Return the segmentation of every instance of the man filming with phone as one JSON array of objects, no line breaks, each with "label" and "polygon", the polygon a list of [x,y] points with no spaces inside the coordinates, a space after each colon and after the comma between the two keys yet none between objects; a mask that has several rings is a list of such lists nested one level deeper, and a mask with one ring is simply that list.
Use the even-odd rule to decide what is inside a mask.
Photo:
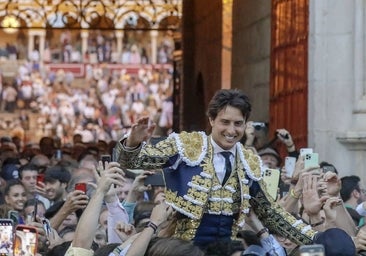
[{"label": "man filming with phone", "polygon": [[68,193],[66,189],[71,178],[71,174],[68,170],[61,166],[54,166],[47,169],[45,173],[44,181],[46,190],[46,195],[50,201],[52,199],[52,204],[50,208],[46,211],[46,217],[50,219],[51,224],[52,228],[57,230],[61,227],[65,225],[64,221],[75,222],[77,221],[76,217],[81,214],[80,210],[81,212],[87,206],[89,198],[84,191],[78,190],[74,190]]},{"label": "man filming with phone", "polygon": [[37,196],[37,200],[41,201],[45,206],[47,209],[50,205],[50,201],[45,197],[44,198],[44,193],[38,193],[40,188],[37,183],[38,169],[37,165],[31,164],[25,164],[19,168],[19,179],[24,186],[26,190],[27,195],[27,199],[33,199]]}]

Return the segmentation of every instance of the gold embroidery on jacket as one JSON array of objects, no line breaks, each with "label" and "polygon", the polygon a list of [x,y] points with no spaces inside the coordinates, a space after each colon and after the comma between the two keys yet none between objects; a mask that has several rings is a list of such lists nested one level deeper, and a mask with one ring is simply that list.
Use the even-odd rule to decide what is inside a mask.
[{"label": "gold embroidery on jacket", "polygon": [[[260,179],[261,175],[260,161],[257,155],[253,154],[250,150],[246,150],[242,145],[237,147],[237,150],[242,149],[240,158],[244,157],[245,163],[237,159],[235,170],[223,188],[218,182],[212,161],[213,156],[211,143],[208,144],[206,149],[204,143],[209,138],[201,133],[193,132],[195,133],[183,133],[175,137],[171,137],[159,143],[155,147],[148,145],[141,148],[141,151],[129,151],[121,150],[121,145],[117,145],[117,152],[120,152],[119,160],[123,167],[149,169],[156,169],[160,168],[168,161],[169,157],[179,153],[184,161],[191,164],[197,162],[197,168],[202,167],[202,172],[198,175],[193,176],[191,182],[188,183],[189,188],[187,194],[183,196],[177,196],[177,192],[173,191],[166,191],[166,198],[168,203],[174,206],[176,210],[189,217],[189,219],[178,220],[176,231],[176,236],[189,240],[193,239],[200,222],[203,213],[210,211],[229,215],[238,213],[238,219],[235,218],[231,237],[235,238],[238,228],[244,225],[245,214],[249,212],[250,206],[254,209],[259,218],[263,221],[264,225],[271,229],[275,229],[278,233],[288,237],[297,244],[306,244],[311,243],[315,232],[302,222],[297,220],[269,198],[263,190],[263,183]],[[247,166],[249,169],[247,175],[256,179],[259,183],[262,189],[252,199],[249,195],[249,190],[248,181],[245,175]],[[234,204],[230,205],[231,200]]]}]

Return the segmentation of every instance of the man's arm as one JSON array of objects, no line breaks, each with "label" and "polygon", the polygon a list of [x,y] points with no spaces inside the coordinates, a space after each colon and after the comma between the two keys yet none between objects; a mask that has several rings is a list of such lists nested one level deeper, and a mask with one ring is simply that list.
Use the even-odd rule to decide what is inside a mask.
[{"label": "man's arm", "polygon": [[123,169],[151,169],[149,170],[161,169],[166,164],[170,157],[178,152],[173,139],[169,138],[155,145],[148,145],[144,143],[151,135],[153,125],[149,126],[149,118],[140,118],[137,123],[132,126],[130,135],[127,136],[118,141],[115,148],[117,159]]},{"label": "man's arm", "polygon": [[141,256],[145,255],[145,253],[150,242],[150,241],[155,234],[157,230],[157,228],[167,220],[169,216],[173,215],[173,209],[165,203],[157,204],[153,209],[150,217],[150,221],[143,231],[141,232],[133,242],[126,255],[127,256]]},{"label": "man's arm", "polygon": [[115,193],[115,189],[112,188],[110,192],[105,196],[105,201],[108,211],[108,219],[107,223],[108,227],[107,229],[108,235],[108,243],[121,243],[122,241],[118,236],[115,231],[118,222],[127,223],[129,223],[129,218],[128,214],[124,208],[119,201],[117,196]]},{"label": "man's arm", "polygon": [[83,248],[86,249],[90,249],[97,227],[99,215],[94,213],[100,212],[104,197],[107,192],[110,188],[112,184],[123,185],[123,180],[124,172],[119,168],[117,163],[112,162],[107,165],[108,166],[106,170],[102,171],[102,175],[98,182],[97,188],[95,193],[91,199],[88,205],[85,209],[79,221],[76,229],[74,238],[72,243],[73,247]]}]

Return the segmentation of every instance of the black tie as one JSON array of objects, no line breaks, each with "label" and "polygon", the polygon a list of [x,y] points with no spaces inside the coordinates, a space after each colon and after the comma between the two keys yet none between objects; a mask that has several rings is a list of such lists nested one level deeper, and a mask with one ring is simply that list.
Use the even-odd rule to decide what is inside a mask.
[{"label": "black tie", "polygon": [[230,160],[231,152],[229,152],[225,151],[220,153],[224,156],[225,160],[225,175],[223,181],[222,185],[223,183],[224,185],[230,176],[232,171],[232,168]]}]

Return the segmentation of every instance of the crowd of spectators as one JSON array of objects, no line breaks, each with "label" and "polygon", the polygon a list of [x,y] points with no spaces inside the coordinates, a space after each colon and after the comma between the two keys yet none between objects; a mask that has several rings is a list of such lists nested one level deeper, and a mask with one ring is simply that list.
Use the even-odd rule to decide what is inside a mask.
[{"label": "crowd of spectators", "polygon": [[[269,246],[279,255],[298,255],[300,247],[279,233],[257,230],[255,223],[260,221],[249,215],[246,225],[231,243],[216,243],[208,246],[204,251],[190,243],[173,237],[174,223],[174,212],[164,201],[164,180],[150,185],[144,182],[155,170],[122,170],[114,160],[114,148],[117,142],[141,116],[150,116],[156,127],[150,143],[154,143],[170,134],[172,125],[172,69],[153,70],[141,68],[136,75],[123,70],[113,74],[101,64],[89,65],[84,86],[74,87],[72,73],[44,71],[38,71],[31,62],[20,65],[17,76],[12,84],[4,84],[1,90],[1,111],[18,114],[14,120],[0,120],[0,128],[9,134],[0,138],[0,219],[12,218],[14,225],[21,224],[35,227],[38,233],[37,242],[25,244],[15,255],[34,255],[33,248],[41,255],[168,255],[221,255],[276,255],[266,250]],[[366,255],[366,231],[364,220],[366,213],[366,196],[362,178],[354,175],[341,177],[335,166],[323,161],[314,166],[306,167],[304,163],[306,155],[302,155],[292,139],[290,132],[285,129],[277,129],[276,138],[268,144],[259,142],[258,128],[255,123],[248,121],[243,144],[259,155],[265,169],[278,169],[282,173],[278,182],[278,195],[273,198],[280,205],[298,219],[298,223],[307,223],[307,228],[319,231],[317,239],[325,248],[325,255]],[[276,139],[286,147],[289,156],[297,158],[293,174],[287,174],[285,163],[273,144]],[[36,127],[32,132],[32,138],[25,139],[25,131],[30,130],[28,113],[37,113]],[[0,253],[9,253],[12,246],[1,234]],[[112,156],[110,163],[100,161],[104,155]],[[103,46],[101,58],[106,58]],[[265,241],[272,241],[270,245],[264,245]]]},{"label": "crowd of spectators", "polygon": [[[136,39],[134,34],[125,33],[125,37],[123,41],[122,53],[117,51],[117,42],[113,31],[107,32],[102,32],[98,30],[93,31],[89,31],[86,52],[82,53],[81,42],[81,37],[79,33],[75,33],[67,30],[60,32],[59,40],[49,34],[50,39],[46,40],[42,60],[40,55],[39,42],[35,41],[34,49],[30,52],[26,52],[27,45],[25,41],[18,40],[16,44],[12,42],[8,42],[2,47],[0,47],[0,58],[3,60],[9,60],[13,61],[27,59],[39,68],[41,60],[44,63],[88,63],[92,64],[103,63],[128,64],[152,64],[152,59],[150,45],[142,42],[148,42],[145,37],[151,37],[147,32],[140,33],[141,40]],[[172,62],[174,47],[174,43],[171,31],[159,33],[157,38],[156,61],[154,64],[166,64]]]},{"label": "crowd of spectators", "polygon": [[[123,48],[121,53],[117,53],[117,46],[116,39],[113,32],[109,33],[103,33],[100,31],[90,31],[87,43],[87,50],[83,55],[81,45],[81,39],[80,35],[76,35],[67,30],[61,33],[59,42],[47,41],[44,51],[43,61],[46,63],[56,62],[69,63],[111,63],[134,64],[151,64],[151,52],[147,44],[143,44],[134,39],[132,35],[130,37],[126,32],[123,42]],[[157,54],[156,62],[159,64],[171,63],[174,49],[174,43],[169,31],[166,35],[160,34],[156,50]],[[0,56],[12,59],[16,59],[16,48],[10,44],[0,52]],[[28,54],[29,60],[39,62],[40,59],[38,45],[34,50]],[[149,37],[149,34],[144,35]]]},{"label": "crowd of spectators", "polygon": [[[237,239],[231,243],[216,243],[207,247],[205,252],[188,242],[172,237],[173,212],[164,202],[164,182],[146,186],[144,180],[154,172],[150,170],[122,170],[118,163],[112,162],[103,167],[103,163],[99,161],[102,155],[113,155],[113,149],[116,143],[113,139],[108,142],[101,140],[84,142],[82,134],[75,134],[70,142],[66,144],[56,137],[43,136],[39,143],[30,144],[20,147],[18,143],[8,136],[3,136],[0,141],[1,176],[0,181],[0,218],[9,218],[9,212],[18,212],[16,222],[36,227],[38,234],[37,252],[43,255],[199,255],[273,255],[265,251],[262,243],[263,235],[257,237],[255,228],[251,226],[252,221],[248,221],[244,229],[239,231]],[[310,168],[304,168],[304,156],[299,155],[290,133],[284,129],[277,129],[277,139],[286,146],[290,155],[298,157],[294,173],[291,177],[287,177],[284,168],[281,182],[287,185],[286,193],[279,193],[277,200],[287,211],[308,224],[312,228],[322,232],[339,242],[339,247],[331,249],[326,246],[326,255],[362,255],[366,247],[366,232],[363,219],[366,214],[366,199],[360,177],[354,176],[339,177],[337,169],[327,162]],[[284,161],[274,147],[258,148],[255,142],[255,129],[250,121],[246,130],[246,147],[259,153],[264,166],[282,169]],[[285,237],[275,233],[265,235],[275,239],[285,249],[287,255],[297,255],[299,247]],[[50,220],[51,232],[46,234],[43,223],[44,219]],[[75,184],[86,183],[86,190],[81,192]],[[145,227],[149,220],[158,227]],[[334,241],[324,240],[323,244],[331,243],[334,247]],[[33,216],[37,205],[37,216]]]},{"label": "crowd of spectators", "polygon": [[[29,113],[35,113],[37,127],[31,131],[32,138],[27,138],[28,143],[45,136],[57,136],[65,144],[71,142],[72,136],[77,133],[82,135],[83,142],[95,142],[99,140],[108,141],[115,140],[123,134],[127,132],[132,123],[141,116],[146,115],[153,117],[159,125],[160,116],[164,121],[172,119],[172,105],[171,101],[172,87],[172,69],[148,69],[141,68],[136,74],[128,72],[124,69],[119,72],[111,72],[102,65],[97,64],[88,66],[85,82],[80,86],[73,86],[74,78],[72,73],[61,70],[54,72],[48,71],[42,72],[32,69],[31,63],[25,63],[19,67],[18,75],[12,84],[5,83],[0,93],[1,97],[0,105],[3,112],[16,113],[16,117],[12,120],[5,119],[0,117],[0,129],[8,131],[11,136],[17,136],[24,140],[24,134],[29,128]],[[167,130],[171,127],[171,123],[163,122],[161,128]]]}]

